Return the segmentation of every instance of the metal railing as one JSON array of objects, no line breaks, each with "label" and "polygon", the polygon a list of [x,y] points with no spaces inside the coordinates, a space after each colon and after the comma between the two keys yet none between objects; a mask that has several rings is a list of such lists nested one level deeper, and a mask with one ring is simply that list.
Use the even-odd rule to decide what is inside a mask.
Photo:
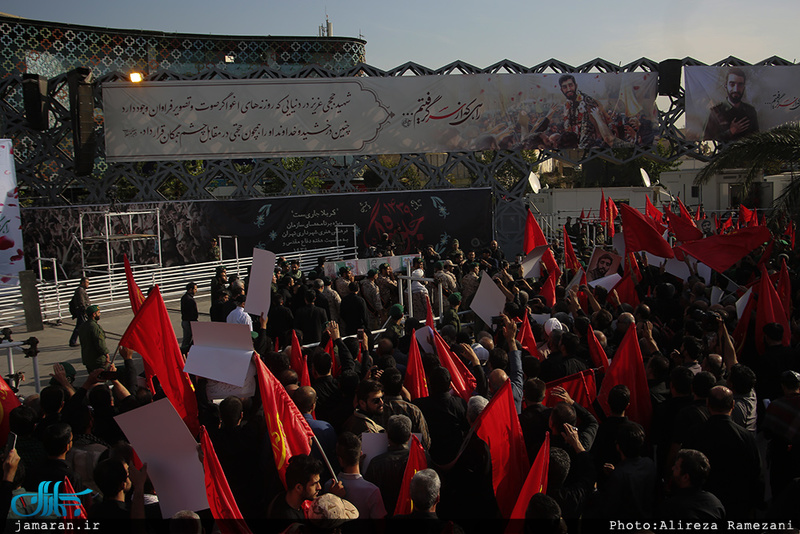
[{"label": "metal railing", "polygon": [[[158,284],[165,302],[177,302],[185,292],[186,284],[191,281],[197,282],[201,290],[209,285],[218,265],[225,265],[229,273],[245,278],[252,263],[252,257],[238,257],[230,259],[187,265],[164,267],[142,265],[133,267],[134,279],[145,294],[151,286]],[[87,292],[92,303],[100,306],[104,312],[126,309],[130,307],[123,264],[113,264],[111,273],[91,277]],[[37,285],[42,316],[44,322],[55,323],[71,318],[69,303],[81,279],[77,278],[54,282],[40,281]],[[24,310],[19,287],[0,288],[0,327],[18,327],[25,324]],[[333,247],[278,254],[288,261],[298,259],[302,270],[306,271],[316,266],[318,257],[342,259],[357,258],[357,247]]]}]

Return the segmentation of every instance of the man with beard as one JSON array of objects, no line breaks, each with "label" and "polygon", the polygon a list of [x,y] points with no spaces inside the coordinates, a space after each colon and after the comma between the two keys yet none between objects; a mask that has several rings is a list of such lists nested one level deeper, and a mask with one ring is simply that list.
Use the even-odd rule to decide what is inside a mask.
[{"label": "man with beard", "polygon": [[[559,77],[559,85],[562,93],[568,101],[564,104],[564,109],[561,126],[564,131],[562,135],[559,148],[578,148],[585,149],[603,145],[602,130],[607,129],[608,119],[600,103],[593,98],[579,91],[574,76],[566,74]],[[605,123],[601,124],[597,121]]]},{"label": "man with beard", "polygon": [[736,140],[751,133],[758,132],[759,128],[756,111],[754,107],[742,101],[745,89],[746,77],[744,71],[738,68],[733,68],[728,73],[725,86],[727,97],[726,101],[722,102],[711,108],[704,132],[704,140],[715,140],[727,142]]}]

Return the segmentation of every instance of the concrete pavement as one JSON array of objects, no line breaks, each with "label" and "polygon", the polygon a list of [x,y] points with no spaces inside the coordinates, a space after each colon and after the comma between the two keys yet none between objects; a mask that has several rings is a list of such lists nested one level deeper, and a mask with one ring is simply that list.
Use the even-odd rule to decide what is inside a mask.
[{"label": "concrete pavement", "polygon": [[[54,363],[68,362],[74,366],[77,372],[75,383],[78,387],[83,383],[88,374],[81,361],[80,347],[70,347],[68,342],[76,322],[70,319],[59,325],[46,324],[43,331],[28,332],[23,329],[13,329],[12,341],[24,341],[31,337],[36,337],[39,341],[38,361],[41,387],[48,385]],[[99,323],[106,333],[107,345],[111,354],[116,350],[119,341],[133,317],[131,309],[104,313],[101,307],[101,317]],[[26,397],[35,393],[33,360],[25,357],[22,348],[12,348],[15,370],[25,372],[25,381],[19,384],[19,394]],[[179,302],[166,303],[170,319],[180,344],[182,335]],[[199,321],[209,321],[208,310],[210,306],[210,297],[197,296],[196,299],[200,313]],[[4,375],[8,373],[6,350],[0,350],[0,370]],[[140,371],[143,369],[140,356],[135,354],[134,358]],[[117,362],[121,361],[121,357],[117,355]]]}]

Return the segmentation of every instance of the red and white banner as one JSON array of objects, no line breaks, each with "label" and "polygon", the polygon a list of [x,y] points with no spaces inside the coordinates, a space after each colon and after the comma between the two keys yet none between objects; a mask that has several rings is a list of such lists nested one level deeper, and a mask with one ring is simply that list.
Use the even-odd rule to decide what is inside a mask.
[{"label": "red and white banner", "polygon": [[654,73],[501,74],[367,78],[222,80],[189,80],[133,83],[117,82],[103,84],[106,154],[109,161],[300,156],[321,155],[427,153],[457,151],[652,145],[657,117],[655,105],[657,77]]},{"label": "red and white banner", "polygon": [[12,142],[8,139],[0,139],[0,286],[13,285],[19,285],[19,272],[25,269],[20,212]]},{"label": "red and white banner", "polygon": [[785,123],[800,120],[800,66],[745,66],[737,67],[687,66],[684,71],[685,83],[686,139],[691,140],[703,140],[734,141],[750,133],[767,130]]}]

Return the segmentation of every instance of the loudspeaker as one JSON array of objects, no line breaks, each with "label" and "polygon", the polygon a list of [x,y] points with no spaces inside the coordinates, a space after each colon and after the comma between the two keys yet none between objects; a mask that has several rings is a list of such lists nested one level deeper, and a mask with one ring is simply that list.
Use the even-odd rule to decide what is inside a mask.
[{"label": "loudspeaker", "polygon": [[49,108],[47,105],[48,83],[48,79],[36,74],[23,74],[22,81],[23,98],[26,117],[29,124],[32,128],[39,130],[46,130],[49,126]]},{"label": "loudspeaker", "polygon": [[682,60],[678,59],[668,59],[658,63],[658,94],[664,96],[674,96],[676,97],[680,95],[680,83],[682,64]]},{"label": "loudspeaker", "polygon": [[90,69],[84,67],[80,67],[70,71],[67,75],[73,131],[75,173],[80,176],[90,174],[93,168],[96,149],[94,113],[94,105],[92,75]]}]

